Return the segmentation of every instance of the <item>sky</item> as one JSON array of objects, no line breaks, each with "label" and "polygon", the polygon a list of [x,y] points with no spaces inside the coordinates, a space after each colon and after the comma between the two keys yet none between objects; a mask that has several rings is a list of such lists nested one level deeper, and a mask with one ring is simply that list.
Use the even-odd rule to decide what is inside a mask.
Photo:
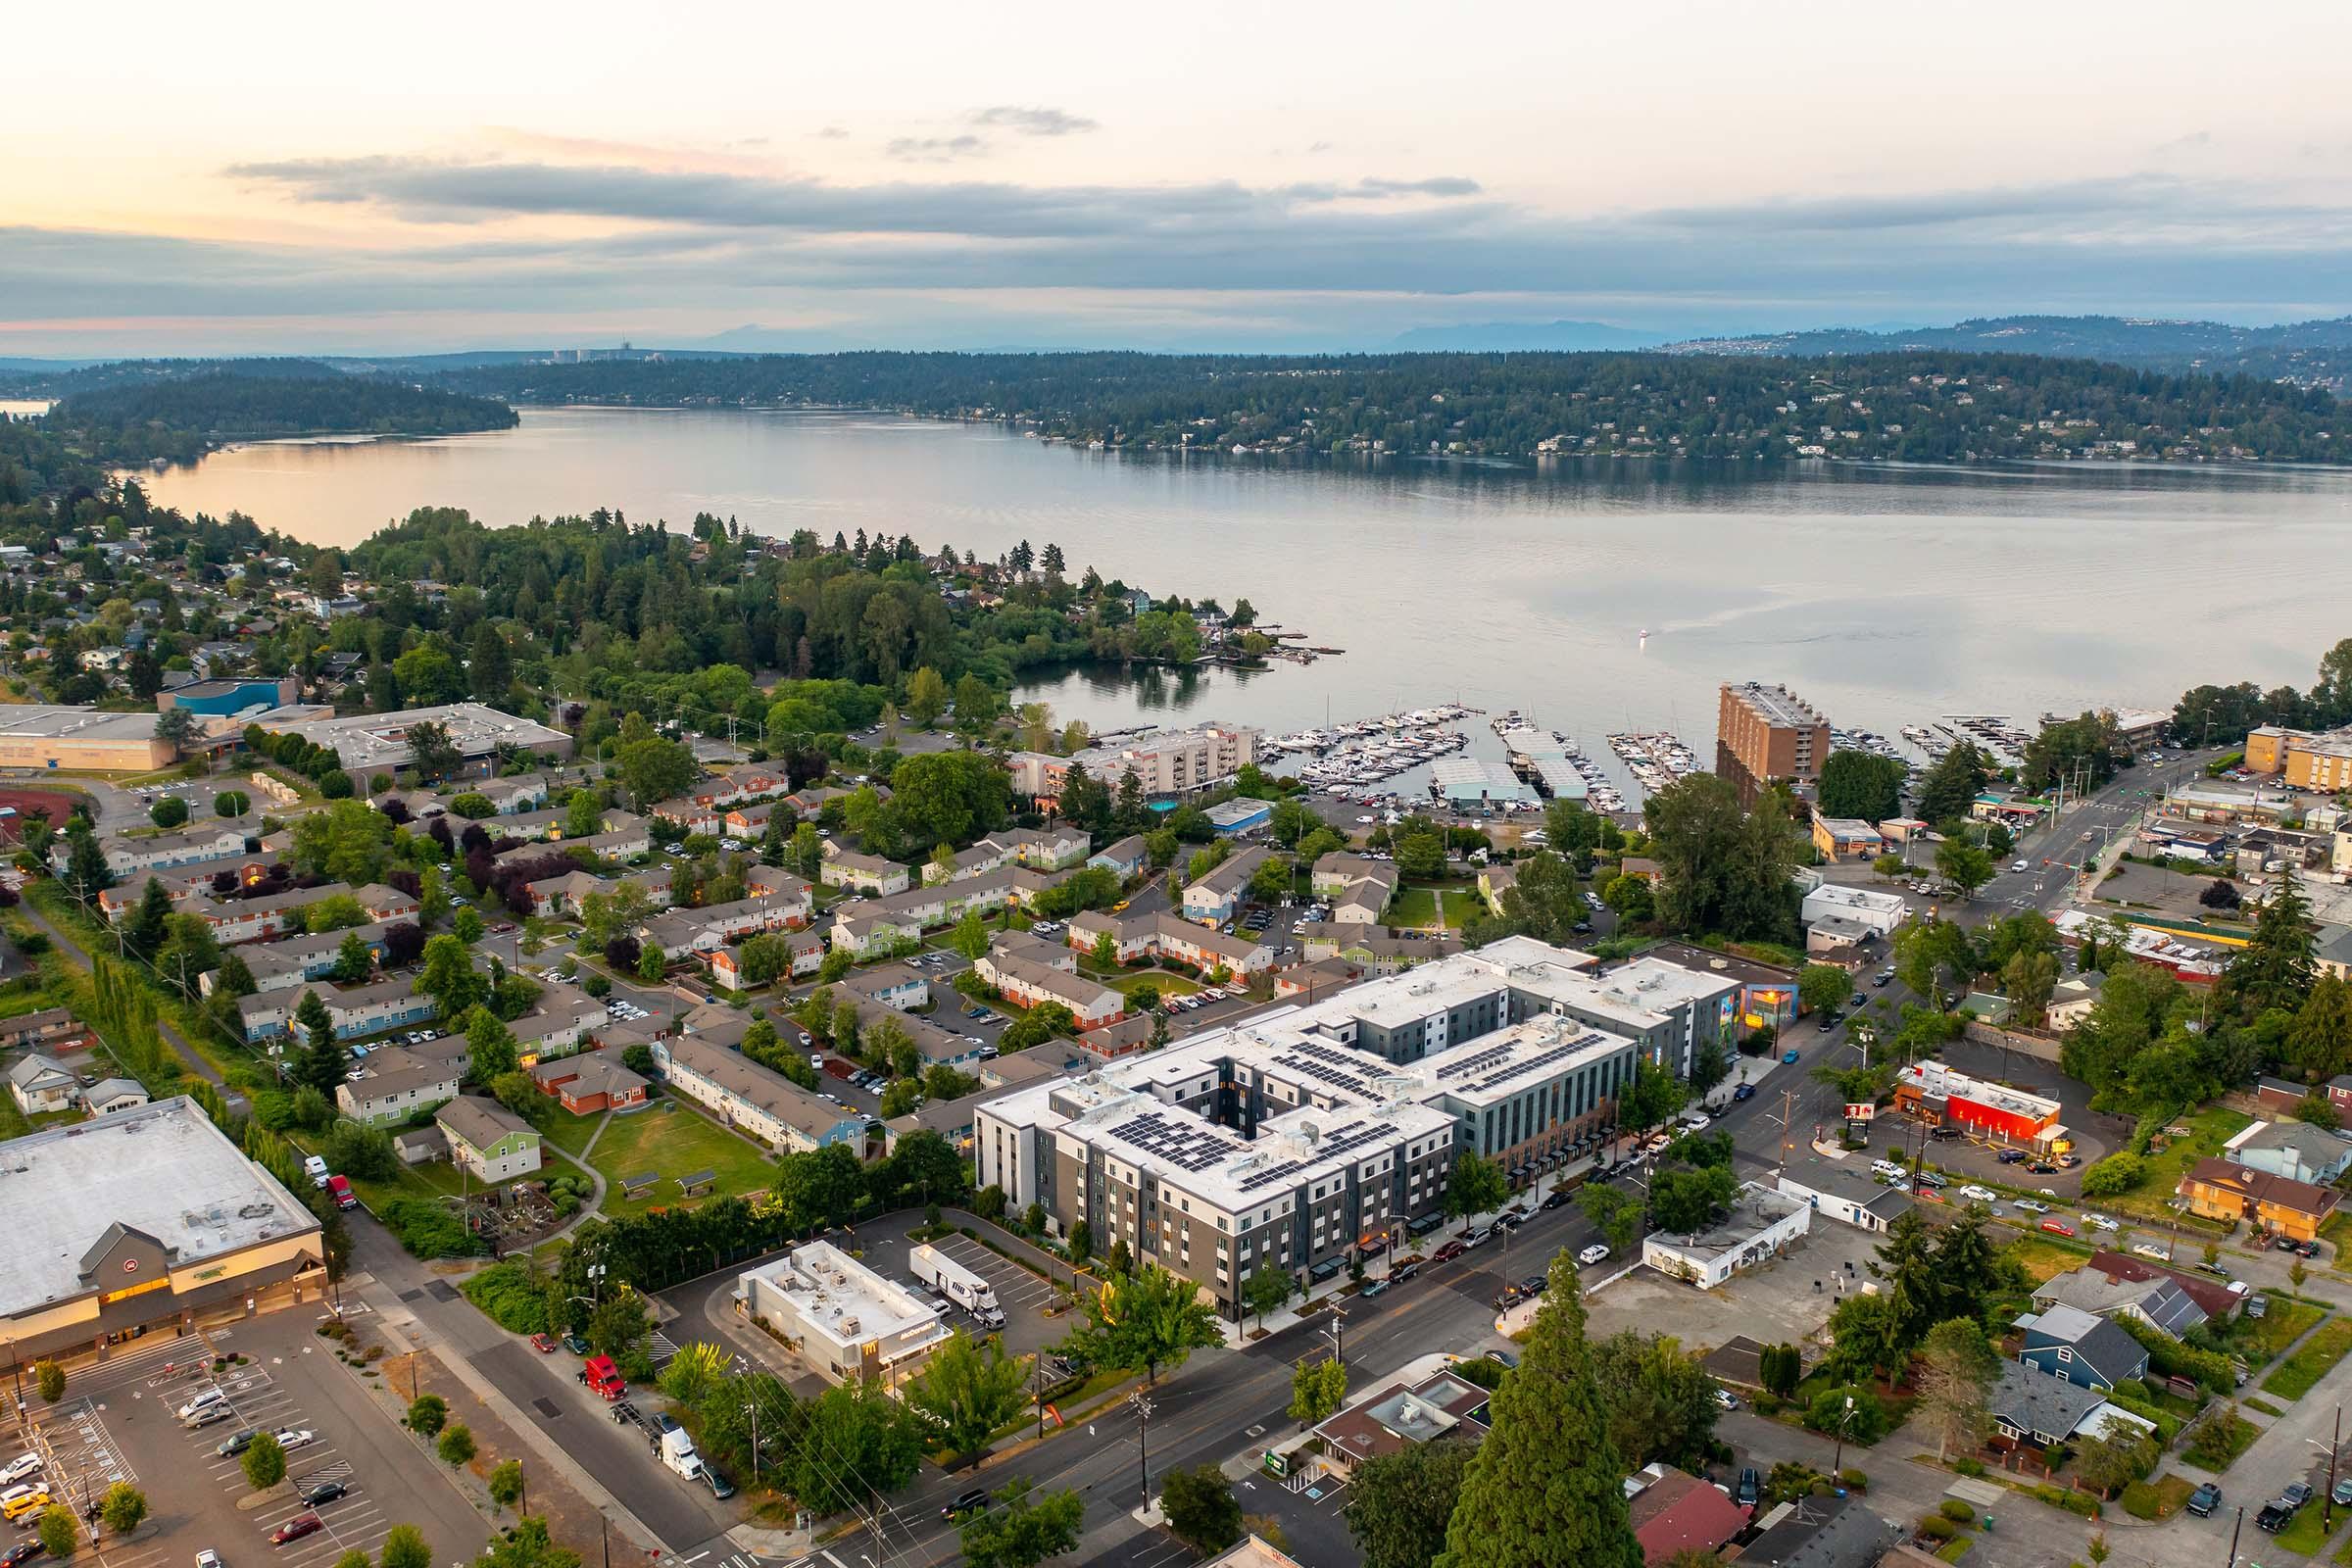
[{"label": "sky", "polygon": [[1827,325],[1932,324],[1977,315],[2092,312],[2265,322],[2352,313],[2352,7],[2280,0],[2227,11],[2158,0],[1948,6],[1701,0],[1568,5],[1203,4],[1187,8],[604,4],[172,5],[32,7],[9,19],[10,89],[0,159],[0,356],[402,351],[571,346],[1373,348],[1414,327],[1572,319],[1675,336]]}]

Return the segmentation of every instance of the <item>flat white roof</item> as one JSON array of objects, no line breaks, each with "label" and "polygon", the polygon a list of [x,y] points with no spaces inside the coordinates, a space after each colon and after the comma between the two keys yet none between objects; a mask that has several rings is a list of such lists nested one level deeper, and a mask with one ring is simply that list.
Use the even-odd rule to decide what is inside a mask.
[{"label": "flat white roof", "polygon": [[80,1277],[85,1258],[113,1223],[143,1233],[171,1251],[175,1267],[239,1250],[269,1240],[318,1230],[318,1221],[301,1201],[240,1152],[186,1097],[176,1097],[68,1126],[51,1127],[0,1145],[0,1210],[8,1215],[8,1244],[0,1250],[0,1314],[18,1315],[102,1287]]},{"label": "flat white roof", "polygon": [[929,1326],[937,1328],[941,1340],[950,1334],[926,1301],[906,1287],[882,1275],[826,1242],[809,1242],[763,1268],[745,1272],[745,1276],[789,1298],[806,1328],[844,1348]]},{"label": "flat white roof", "polygon": [[414,760],[406,736],[409,728],[424,721],[445,725],[451,742],[463,757],[483,756],[502,742],[526,748],[570,746],[570,737],[561,731],[472,702],[387,712],[266,724],[274,732],[295,734],[335,751],[348,770],[393,768]]},{"label": "flat white roof", "polygon": [[149,711],[103,710],[90,707],[26,705],[0,706],[0,737],[116,742],[153,739],[159,714]]}]

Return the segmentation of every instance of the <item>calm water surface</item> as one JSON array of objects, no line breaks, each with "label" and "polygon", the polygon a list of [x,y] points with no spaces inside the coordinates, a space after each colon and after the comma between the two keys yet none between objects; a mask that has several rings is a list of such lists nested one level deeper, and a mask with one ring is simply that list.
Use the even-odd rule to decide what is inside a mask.
[{"label": "calm water surface", "polygon": [[1087,453],[977,427],[854,414],[526,410],[516,430],[419,442],[260,445],[147,480],[161,502],[219,514],[234,509],[306,539],[348,546],[417,506],[458,506],[498,526],[603,506],[679,526],[704,510],[767,533],[882,531],[993,557],[1023,539],[1155,592],[1251,601],[1259,613],[1347,654],[1247,676],[1225,672],[1135,682],[1075,672],[1032,693],[1100,728],[1210,715],[1288,729],[1452,699],[1494,710],[1516,707],[1601,754],[1604,731],[1671,727],[1710,756],[1717,683],[1728,678],[1787,681],[1839,724],[1886,731],[1954,710],[2031,715],[2097,704],[2165,707],[2203,679],[2308,683],[2320,651],[2352,628],[2352,473],[2197,469],[1908,470],[1813,466],[1752,475],[1724,467],[1523,468],[1401,464],[1377,469]]}]

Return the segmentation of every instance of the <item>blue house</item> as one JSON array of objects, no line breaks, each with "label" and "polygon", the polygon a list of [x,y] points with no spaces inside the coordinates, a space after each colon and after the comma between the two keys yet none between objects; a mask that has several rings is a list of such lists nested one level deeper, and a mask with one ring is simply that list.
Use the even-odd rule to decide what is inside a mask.
[{"label": "blue house", "polygon": [[1112,869],[1123,881],[1141,875],[1148,863],[1148,853],[1143,835],[1130,835],[1094,854],[1086,862],[1087,866]]},{"label": "blue house", "polygon": [[2026,1365],[2087,1389],[2108,1389],[2145,1374],[2149,1358],[2147,1350],[2130,1334],[2111,1321],[2070,1305],[2059,1304],[2038,1313],[2028,1313],[2017,1320],[2026,1338],[2018,1359]]}]

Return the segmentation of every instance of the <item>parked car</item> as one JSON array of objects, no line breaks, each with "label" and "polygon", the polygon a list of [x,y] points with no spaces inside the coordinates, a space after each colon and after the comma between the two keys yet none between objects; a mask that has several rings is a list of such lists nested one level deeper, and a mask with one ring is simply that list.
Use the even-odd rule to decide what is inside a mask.
[{"label": "parked car", "polygon": [[1760,1478],[1756,1469],[1752,1466],[1741,1469],[1734,1494],[1734,1502],[1744,1508],[1753,1509],[1759,1501],[1761,1493]]},{"label": "parked car", "polygon": [[340,1480],[330,1480],[317,1484],[301,1494],[302,1500],[306,1505],[314,1507],[347,1496],[348,1486]]},{"label": "parked car", "polygon": [[1799,1053],[1793,1047],[1783,1053],[1781,1059],[1784,1064],[1795,1064],[1799,1059]]},{"label": "parked car", "polygon": [[287,1428],[276,1432],[275,1437],[282,1450],[291,1451],[307,1446],[316,1442],[316,1433],[311,1429]]},{"label": "parked car", "polygon": [[2077,1233],[2075,1227],[2064,1220],[2053,1216],[2042,1219],[2039,1228],[2045,1232],[2069,1238],[2075,1237]]},{"label": "parked car", "polygon": [[2272,1501],[2265,1504],[2258,1513],[2256,1521],[2258,1528],[2268,1533],[2277,1534],[2284,1529],[2293,1519],[2294,1510],[2284,1506],[2279,1501]]},{"label": "parked car", "polygon": [[1573,1200],[1572,1195],[1565,1190],[1556,1189],[1545,1196],[1539,1206],[1544,1210],[1549,1210],[1564,1206]]},{"label": "parked car", "polygon": [[1372,1299],[1384,1295],[1392,1286],[1391,1279],[1375,1279],[1365,1283],[1357,1293],[1359,1299]]},{"label": "parked car", "polygon": [[559,1342],[551,1335],[543,1331],[530,1336],[529,1343],[534,1349],[542,1354],[553,1353],[559,1347]]},{"label": "parked car", "polygon": [[23,1481],[42,1468],[42,1460],[37,1453],[29,1451],[19,1456],[4,1467],[0,1467],[0,1487],[13,1486]]},{"label": "parked car", "polygon": [[1420,1259],[1408,1259],[1394,1265],[1386,1282],[1377,1282],[1392,1286],[1403,1283],[1417,1276],[1423,1265]]},{"label": "parked car", "polygon": [[1961,1189],[1961,1195],[1969,1199],[1989,1202],[1996,1200],[1996,1196],[1991,1190],[1977,1184],[1971,1184]]},{"label": "parked car", "polygon": [[2188,1512],[2199,1517],[2208,1517],[2221,1505],[2223,1498],[2222,1489],[2212,1483],[2205,1483],[2197,1487],[2186,1500],[2185,1506]]},{"label": "parked car", "polygon": [[1491,1227],[1480,1227],[1467,1232],[1460,1240],[1460,1245],[1466,1250],[1478,1248],[1493,1240],[1495,1231]]},{"label": "parked car", "polygon": [[566,1333],[562,1340],[564,1348],[576,1355],[584,1356],[591,1352],[590,1343],[578,1333]]},{"label": "parked car", "polygon": [[1438,1248],[1432,1255],[1434,1262],[1446,1262],[1460,1257],[1467,1250],[1463,1240],[1456,1239],[1448,1241]]},{"label": "parked car", "polygon": [[2132,1246],[2132,1250],[2135,1254],[2161,1261],[2170,1262],[2170,1255],[2166,1249],[2156,1244],[2143,1242]]},{"label": "parked car", "polygon": [[259,1430],[247,1429],[232,1435],[216,1446],[216,1455],[221,1457],[234,1457],[243,1453],[260,1435]]},{"label": "parked car", "polygon": [[319,1531],[323,1527],[322,1520],[316,1512],[307,1512],[286,1521],[270,1535],[270,1543],[275,1545],[282,1545]]},{"label": "parked car", "polygon": [[1735,1088],[1732,1099],[1736,1102],[1743,1102],[1753,1097],[1755,1093],[1754,1085],[1743,1082]]},{"label": "parked car", "polygon": [[2107,1215],[2096,1213],[2085,1213],[2084,1218],[2087,1223],[2101,1231],[2110,1232],[2120,1231],[2121,1225],[2119,1221]]},{"label": "parked car", "polygon": [[1996,1156],[1997,1161],[2003,1165],[2022,1163],[2029,1157],[2023,1150],[2006,1149],[1999,1152]]},{"label": "parked car", "polygon": [[2282,1491],[2278,1501],[2291,1510],[2298,1510],[2315,1495],[2314,1490],[2307,1482],[2297,1481],[2288,1484]]},{"label": "parked car", "polygon": [[1515,1369],[1519,1360],[1513,1352],[1499,1348],[1491,1348],[1485,1352],[1485,1358],[1508,1370]]},{"label": "parked car", "polygon": [[1604,1260],[1609,1256],[1609,1249],[1603,1244],[1595,1243],[1587,1246],[1578,1252],[1577,1258],[1580,1265],[1590,1266]]},{"label": "parked car", "polygon": [[2031,1199],[2019,1199],[2015,1206],[2021,1210],[2035,1213],[2049,1213],[2049,1205],[2036,1200]]},{"label": "parked car", "polygon": [[43,1553],[45,1548],[37,1538],[23,1542],[12,1547],[4,1554],[0,1554],[0,1568],[17,1568]]},{"label": "parked car", "polygon": [[1713,1398],[1720,1408],[1726,1411],[1732,1411],[1740,1408],[1740,1402],[1738,1397],[1727,1389],[1719,1386],[1713,1390]]}]

